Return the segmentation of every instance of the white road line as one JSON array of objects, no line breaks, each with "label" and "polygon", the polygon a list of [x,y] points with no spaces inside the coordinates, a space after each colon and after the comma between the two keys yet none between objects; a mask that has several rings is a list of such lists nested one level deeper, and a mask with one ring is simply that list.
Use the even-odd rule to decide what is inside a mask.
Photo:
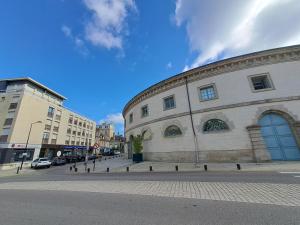
[{"label": "white road line", "polygon": [[300,176],[293,176],[296,178],[300,178]]},{"label": "white road line", "polygon": [[278,173],[285,174],[300,174],[300,172],[280,172]]}]

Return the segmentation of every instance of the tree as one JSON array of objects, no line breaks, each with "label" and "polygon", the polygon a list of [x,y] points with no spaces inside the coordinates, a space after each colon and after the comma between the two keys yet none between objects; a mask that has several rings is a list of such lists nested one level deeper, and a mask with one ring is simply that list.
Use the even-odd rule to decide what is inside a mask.
[{"label": "tree", "polygon": [[133,137],[133,142],[134,152],[135,154],[139,154],[141,153],[143,148],[142,144],[142,140],[143,140],[141,135],[137,135],[136,137]]}]

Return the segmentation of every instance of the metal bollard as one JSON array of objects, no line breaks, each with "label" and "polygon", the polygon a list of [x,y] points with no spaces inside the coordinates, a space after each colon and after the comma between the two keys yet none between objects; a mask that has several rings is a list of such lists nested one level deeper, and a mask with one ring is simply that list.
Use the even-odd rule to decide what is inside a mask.
[{"label": "metal bollard", "polygon": [[237,170],[241,170],[241,168],[240,164],[236,164],[237,168]]},{"label": "metal bollard", "polygon": [[87,168],[87,173],[90,173],[90,168]]},{"label": "metal bollard", "polygon": [[70,166],[70,171],[72,171],[72,166]]},{"label": "metal bollard", "polygon": [[153,171],[152,166],[149,166],[149,170],[150,172]]},{"label": "metal bollard", "polygon": [[20,168],[20,166],[19,168],[18,166],[16,174],[17,173],[18,175]]},{"label": "metal bollard", "polygon": [[129,167],[126,167],[126,171],[129,172]]},{"label": "metal bollard", "polygon": [[175,170],[178,171],[178,165],[175,165]]},{"label": "metal bollard", "polygon": [[109,168],[108,166],[106,172],[109,172]]},{"label": "metal bollard", "polygon": [[78,170],[77,166],[76,168],[75,166],[75,172],[79,171]]},{"label": "metal bollard", "polygon": [[207,165],[205,164],[204,166],[204,170],[207,171],[208,169]]}]

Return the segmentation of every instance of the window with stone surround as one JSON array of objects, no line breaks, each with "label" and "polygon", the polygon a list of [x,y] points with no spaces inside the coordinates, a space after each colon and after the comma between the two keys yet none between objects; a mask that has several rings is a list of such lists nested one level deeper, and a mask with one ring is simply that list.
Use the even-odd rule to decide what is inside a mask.
[{"label": "window with stone surround", "polygon": [[169,96],[163,99],[163,104],[164,110],[168,110],[171,109],[176,108],[175,98],[173,94],[172,96]]},{"label": "window with stone surround", "polygon": [[263,74],[261,74],[249,76],[249,79],[252,91],[255,92],[270,90],[273,90],[274,88],[270,75],[267,73]]},{"label": "window with stone surround", "polygon": [[211,119],[207,121],[206,121],[203,127],[203,132],[207,133],[209,132],[222,131],[229,130],[229,128],[227,124],[223,120],[217,119]]},{"label": "window with stone surround", "polygon": [[174,137],[182,135],[182,131],[181,130],[178,126],[174,125],[170,125],[172,126],[168,126],[165,130],[164,135],[166,137]]}]

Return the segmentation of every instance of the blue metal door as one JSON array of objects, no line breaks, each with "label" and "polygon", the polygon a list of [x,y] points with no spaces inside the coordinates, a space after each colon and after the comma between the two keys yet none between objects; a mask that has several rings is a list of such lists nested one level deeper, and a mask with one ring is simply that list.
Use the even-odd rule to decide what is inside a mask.
[{"label": "blue metal door", "polygon": [[264,116],[260,119],[259,124],[261,127],[261,132],[267,148],[271,155],[272,160],[300,160],[300,152],[293,134],[287,121],[281,116],[274,113],[271,113]]}]

